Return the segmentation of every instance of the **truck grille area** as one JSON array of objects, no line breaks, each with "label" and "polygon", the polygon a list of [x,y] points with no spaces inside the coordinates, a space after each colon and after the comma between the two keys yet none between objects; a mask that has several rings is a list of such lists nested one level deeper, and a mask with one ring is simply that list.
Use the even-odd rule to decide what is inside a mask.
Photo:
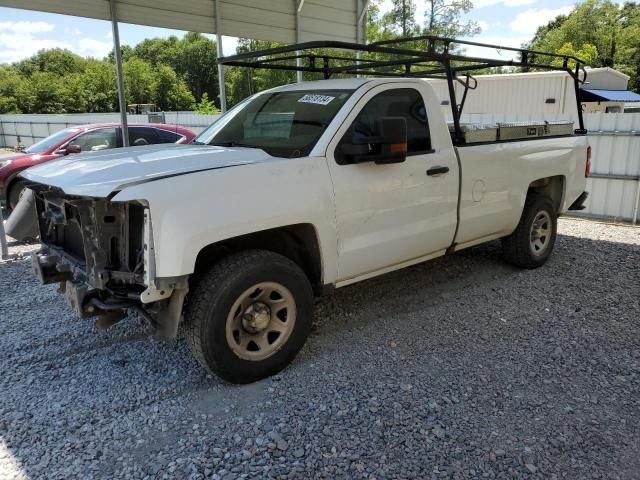
[{"label": "truck grille area", "polygon": [[123,290],[130,291],[132,286],[142,287],[144,278],[143,263],[144,207],[134,202],[112,202],[106,199],[98,199],[68,196],[55,189],[37,189],[35,197],[41,241],[49,252],[59,257],[56,268],[60,271],[68,271],[74,280],[86,282],[97,289]]}]

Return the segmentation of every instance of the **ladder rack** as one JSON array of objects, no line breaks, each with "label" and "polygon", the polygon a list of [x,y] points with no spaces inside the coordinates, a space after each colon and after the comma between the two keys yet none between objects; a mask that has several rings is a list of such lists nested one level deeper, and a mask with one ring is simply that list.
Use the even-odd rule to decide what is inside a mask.
[{"label": "ladder rack", "polygon": [[[459,145],[463,140],[460,119],[468,91],[478,87],[473,72],[494,67],[520,67],[527,71],[534,69],[545,70],[566,71],[573,80],[576,99],[579,128],[574,133],[586,134],[579,98],[579,88],[586,80],[585,62],[575,56],[558,54],[520,48],[502,46],[449,38],[425,35],[363,44],[335,41],[313,41],[242,53],[218,59],[218,64],[241,67],[315,73],[321,74],[324,79],[347,75],[443,79],[447,81],[454,126],[454,141]],[[466,46],[501,52],[513,52],[516,58],[506,60],[487,57],[466,56],[459,51]],[[460,82],[464,88],[460,103],[456,98],[454,82]]]}]

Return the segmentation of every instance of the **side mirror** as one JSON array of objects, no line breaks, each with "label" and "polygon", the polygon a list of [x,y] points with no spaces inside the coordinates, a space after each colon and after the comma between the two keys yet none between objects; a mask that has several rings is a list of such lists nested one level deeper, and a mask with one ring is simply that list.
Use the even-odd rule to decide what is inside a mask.
[{"label": "side mirror", "polygon": [[362,135],[354,129],[351,133],[352,139],[350,143],[343,143],[342,150],[345,156],[354,163],[359,163],[371,161],[377,164],[385,164],[400,163],[406,161],[407,151],[407,132],[406,119],[402,117],[383,117],[378,120],[377,127],[378,136],[370,136]]},{"label": "side mirror", "polygon": [[67,146],[65,150],[65,154],[76,154],[81,152],[82,150],[80,145],[75,144],[71,144]]}]

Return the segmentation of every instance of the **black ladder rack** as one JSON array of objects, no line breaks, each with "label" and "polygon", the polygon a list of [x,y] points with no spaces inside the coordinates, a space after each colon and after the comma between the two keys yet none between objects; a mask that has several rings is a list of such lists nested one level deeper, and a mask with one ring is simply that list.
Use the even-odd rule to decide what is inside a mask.
[{"label": "black ladder rack", "polygon": [[[224,65],[254,68],[319,73],[327,80],[336,75],[353,75],[442,79],[447,81],[455,132],[454,139],[457,145],[463,142],[460,118],[469,89],[475,89],[477,84],[471,72],[494,67],[521,67],[526,70],[531,69],[565,71],[573,78],[579,126],[575,133],[585,134],[582,111],[580,107],[579,92],[580,85],[586,81],[585,62],[574,56],[557,54],[519,48],[501,46],[427,35],[363,44],[335,41],[312,41],[245,53],[219,58],[217,63]],[[491,50],[513,52],[519,58],[507,60],[467,56],[460,53],[459,49],[467,46],[479,47]],[[461,102],[456,101],[454,81],[460,82],[464,88]],[[559,59],[563,66],[552,64]]]}]

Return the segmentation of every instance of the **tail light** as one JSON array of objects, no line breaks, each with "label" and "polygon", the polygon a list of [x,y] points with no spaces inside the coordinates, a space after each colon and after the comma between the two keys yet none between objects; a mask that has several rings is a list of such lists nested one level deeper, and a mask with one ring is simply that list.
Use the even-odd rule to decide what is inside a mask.
[{"label": "tail light", "polygon": [[591,146],[588,146],[587,149],[586,161],[585,172],[585,177],[589,177],[591,168],[591,163],[592,151]]}]

